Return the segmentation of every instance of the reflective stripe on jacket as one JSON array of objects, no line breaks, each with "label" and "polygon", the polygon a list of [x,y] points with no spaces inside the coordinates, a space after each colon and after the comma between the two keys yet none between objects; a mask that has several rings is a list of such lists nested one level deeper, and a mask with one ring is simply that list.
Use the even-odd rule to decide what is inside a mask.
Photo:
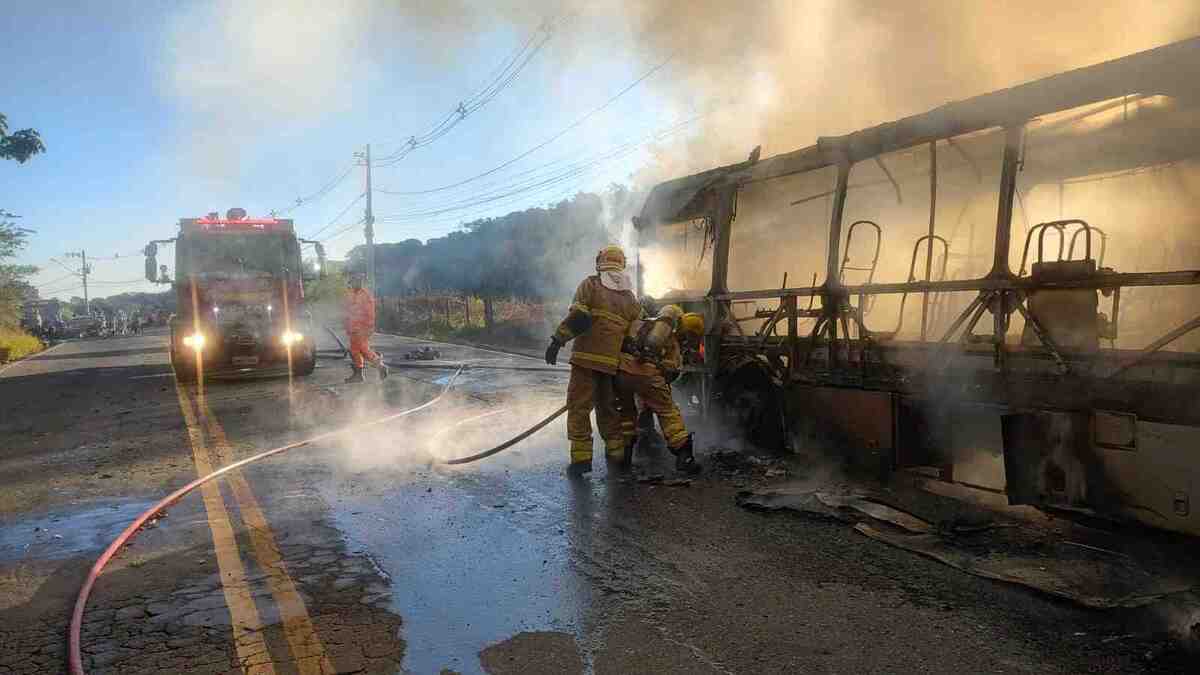
[{"label": "reflective stripe on jacket", "polygon": [[570,364],[614,375],[618,369],[621,343],[630,323],[641,316],[643,310],[631,291],[614,291],[603,286],[598,275],[591,275],[581,282],[574,296],[572,309],[587,311],[592,317],[591,327],[581,335],[575,335],[564,320],[555,332],[555,337],[563,343],[574,339]]}]

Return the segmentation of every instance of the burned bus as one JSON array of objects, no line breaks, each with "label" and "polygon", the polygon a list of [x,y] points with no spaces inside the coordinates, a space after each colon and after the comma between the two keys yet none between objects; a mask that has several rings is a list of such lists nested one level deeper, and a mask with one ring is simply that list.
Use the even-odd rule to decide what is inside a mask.
[{"label": "burned bus", "polygon": [[890,475],[902,471],[956,493],[968,491],[1002,501],[1135,519],[1159,528],[1200,534],[1200,513],[1190,508],[1200,494],[1200,225],[1200,41],[1193,39],[954,103],[777,156],[717,168],[656,185],[636,219],[638,292],[706,314],[707,334],[681,381],[681,396],[695,415],[730,415],[760,445],[828,448],[850,462]]}]

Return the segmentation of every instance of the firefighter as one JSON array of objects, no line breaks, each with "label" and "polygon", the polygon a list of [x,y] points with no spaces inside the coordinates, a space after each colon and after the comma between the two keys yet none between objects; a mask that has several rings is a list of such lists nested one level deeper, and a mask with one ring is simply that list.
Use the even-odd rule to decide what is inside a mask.
[{"label": "firefighter", "polygon": [[657,318],[632,321],[623,344],[616,384],[622,431],[631,458],[637,437],[638,411],[634,397],[640,398],[645,408],[657,416],[669,449],[676,458],[676,470],[696,474],[700,468],[694,457],[693,436],[685,427],[680,410],[673,400],[670,384],[678,377],[682,364],[680,339],[693,341],[703,334],[703,318],[697,314],[686,314],[676,305],[667,305],[661,309]]},{"label": "firefighter", "polygon": [[622,340],[631,322],[641,317],[641,308],[634,295],[630,279],[625,272],[625,254],[619,246],[606,246],[598,252],[595,262],[596,274],[585,278],[579,285],[567,315],[551,338],[544,358],[549,365],[557,364],[557,353],[568,341],[575,340],[570,358],[571,368],[567,394],[568,417],[567,432],[570,443],[570,473],[581,474],[591,470],[593,456],[591,412],[595,408],[600,435],[604,439],[606,458],[617,463],[624,462],[625,440],[620,429],[614,386]]},{"label": "firefighter", "polygon": [[352,273],[349,280],[350,287],[346,297],[345,327],[350,343],[349,347],[353,372],[344,382],[349,383],[360,383],[365,382],[363,374],[364,360],[379,368],[381,380],[388,377],[389,372],[380,355],[370,349],[369,340],[375,328],[375,302],[371,292],[364,287],[364,273]]}]

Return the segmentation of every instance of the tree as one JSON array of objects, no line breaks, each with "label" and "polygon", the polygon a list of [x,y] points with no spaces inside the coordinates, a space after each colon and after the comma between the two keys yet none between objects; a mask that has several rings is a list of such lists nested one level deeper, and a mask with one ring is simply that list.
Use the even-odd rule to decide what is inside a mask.
[{"label": "tree", "polygon": [[[21,308],[30,287],[23,280],[37,271],[35,267],[9,264],[7,261],[14,257],[26,246],[31,230],[17,226],[13,220],[18,217],[0,208],[0,326],[11,326],[19,323]],[[0,112],[0,159],[11,160],[23,163],[34,155],[46,151],[38,131],[24,128],[9,135],[6,115]]]},{"label": "tree", "polygon": [[22,164],[35,154],[45,152],[45,146],[38,132],[30,128],[19,130],[9,134],[6,116],[0,112],[0,159],[14,160]]},{"label": "tree", "polygon": [[30,288],[24,279],[38,270],[32,266],[11,264],[7,261],[15,257],[27,244],[28,236],[33,232],[18,226],[11,220],[17,217],[6,211],[0,210],[0,326],[11,327],[18,324],[21,316],[21,306],[25,300]]}]

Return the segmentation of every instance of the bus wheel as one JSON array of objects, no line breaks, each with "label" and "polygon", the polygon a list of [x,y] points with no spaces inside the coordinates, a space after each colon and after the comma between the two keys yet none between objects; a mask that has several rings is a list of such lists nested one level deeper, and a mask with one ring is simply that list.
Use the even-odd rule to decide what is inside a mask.
[{"label": "bus wheel", "polygon": [[786,431],[784,424],[782,388],[772,376],[769,366],[758,360],[748,360],[718,378],[714,398],[718,414],[741,438],[762,449],[782,453],[788,450]]}]

